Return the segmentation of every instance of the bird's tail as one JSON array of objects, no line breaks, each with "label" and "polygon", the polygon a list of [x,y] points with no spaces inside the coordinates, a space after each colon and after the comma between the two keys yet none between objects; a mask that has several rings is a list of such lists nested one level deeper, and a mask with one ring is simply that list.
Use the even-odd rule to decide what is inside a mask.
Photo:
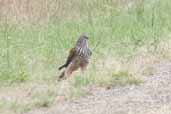
[{"label": "bird's tail", "polygon": [[60,74],[62,75],[59,75],[58,81],[61,81],[64,77],[65,76],[65,72],[64,71]]},{"label": "bird's tail", "polygon": [[60,70],[65,67],[66,67],[66,64],[65,64],[61,66],[57,69]]}]

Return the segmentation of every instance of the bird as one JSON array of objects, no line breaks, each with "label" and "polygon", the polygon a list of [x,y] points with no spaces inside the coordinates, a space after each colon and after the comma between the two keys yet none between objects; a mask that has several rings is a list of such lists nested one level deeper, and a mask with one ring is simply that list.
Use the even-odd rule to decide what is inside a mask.
[{"label": "bird", "polygon": [[64,64],[59,67],[58,70],[60,70],[64,68],[66,69],[59,75],[59,79],[57,80],[65,79],[71,76],[72,73],[80,68],[81,68],[81,71],[84,72],[86,70],[89,63],[89,60],[92,54],[92,51],[89,49],[88,44],[88,40],[89,38],[85,35],[81,35],[78,39],[74,47],[70,49],[69,54]]}]

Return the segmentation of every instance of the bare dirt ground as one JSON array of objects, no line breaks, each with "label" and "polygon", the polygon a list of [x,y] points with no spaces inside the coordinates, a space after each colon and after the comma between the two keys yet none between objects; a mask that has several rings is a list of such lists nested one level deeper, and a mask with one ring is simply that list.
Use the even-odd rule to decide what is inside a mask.
[{"label": "bare dirt ground", "polygon": [[150,76],[146,76],[143,83],[137,86],[133,85],[125,87],[114,87],[108,90],[102,89],[100,89],[93,91],[92,95],[75,100],[70,101],[66,101],[62,103],[57,104],[49,108],[45,108],[37,110],[32,111],[26,114],[171,114],[171,61],[163,61],[158,64],[154,66],[156,68],[157,72]]}]

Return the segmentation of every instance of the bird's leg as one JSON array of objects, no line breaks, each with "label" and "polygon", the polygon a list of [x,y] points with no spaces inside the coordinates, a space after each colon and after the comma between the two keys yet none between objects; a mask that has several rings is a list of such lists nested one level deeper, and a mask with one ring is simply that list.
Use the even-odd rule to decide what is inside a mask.
[{"label": "bird's leg", "polygon": [[65,70],[65,74],[64,72],[65,76],[69,77],[72,73],[72,69],[71,71],[70,67],[67,67]]},{"label": "bird's leg", "polygon": [[69,75],[70,77],[72,73],[78,69],[78,66],[75,64],[72,63],[70,64],[69,65],[65,70],[65,76],[69,77]]},{"label": "bird's leg", "polygon": [[81,70],[83,74],[84,74],[87,69],[87,65],[89,64],[85,64],[81,65]]}]

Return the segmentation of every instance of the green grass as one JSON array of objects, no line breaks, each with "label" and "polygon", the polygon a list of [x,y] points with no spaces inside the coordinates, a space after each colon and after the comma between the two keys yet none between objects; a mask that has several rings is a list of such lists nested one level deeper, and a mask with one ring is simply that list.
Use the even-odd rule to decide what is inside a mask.
[{"label": "green grass", "polygon": [[48,107],[53,104],[54,100],[55,102],[55,96],[57,95],[51,92],[46,91],[48,92],[44,93],[38,93],[33,96],[32,97],[34,106],[37,107]]},{"label": "green grass", "polygon": [[154,74],[156,71],[157,70],[153,67],[147,67],[143,70],[142,74],[146,76],[150,76],[154,75]]},{"label": "green grass", "polygon": [[[64,0],[59,5],[59,11],[55,10],[54,1],[49,0],[47,6],[48,9],[34,6],[35,5],[42,5],[35,3],[34,5],[33,10],[38,12],[32,14],[29,21],[25,22],[20,20],[20,16],[17,16],[19,20],[13,21],[11,15],[7,15],[8,19],[6,22],[4,20],[0,21],[0,87],[8,86],[12,88],[13,85],[25,83],[26,85],[31,83],[36,84],[36,83],[52,84],[59,86],[60,84],[56,82],[59,73],[57,70],[58,66],[64,63],[69,50],[75,43],[79,35],[83,33],[87,34],[90,37],[89,44],[93,52],[90,64],[88,69],[84,75],[80,73],[74,73],[75,77],[71,79],[71,91],[68,93],[70,97],[77,96],[81,96],[87,94],[82,90],[85,86],[94,84],[99,85],[124,85],[137,84],[141,82],[137,74],[131,73],[127,69],[123,69],[125,65],[122,66],[123,60],[126,64],[142,51],[152,54],[156,52],[160,47],[159,47],[160,42],[165,41],[167,44],[170,39],[169,35],[171,30],[171,2],[168,0],[156,0],[150,1],[148,0],[132,1],[133,5],[130,7],[125,3],[116,4],[117,2],[98,0],[88,0],[84,1],[82,0],[68,1]],[[54,103],[54,98],[59,94],[55,89],[54,94],[48,94],[43,95],[38,93],[33,97],[31,99],[36,102],[30,102],[31,107],[47,107]],[[43,13],[39,15],[39,8],[40,8]],[[168,57],[166,53],[162,55]],[[19,106],[11,105],[15,108]],[[120,69],[118,73],[116,69]],[[109,65],[112,63],[116,65]],[[37,19],[41,16],[40,20]],[[52,14],[53,10],[55,14]],[[50,16],[46,18],[48,14]],[[151,72],[150,70],[145,72]]]},{"label": "green grass", "polygon": [[121,72],[113,73],[112,75],[112,79],[113,77],[112,82],[113,84],[118,85],[124,86],[127,85],[134,85],[132,84],[136,85],[140,84],[142,82],[139,78],[138,80],[138,76],[135,76],[127,71],[119,71]]},{"label": "green grass", "polygon": [[[55,84],[47,84],[49,85],[43,84],[44,85],[36,84],[38,85],[31,86],[27,85],[26,88],[24,86],[26,85],[19,85],[24,87],[18,87],[17,85],[12,87],[8,87],[8,89],[11,88],[10,93],[9,91],[10,95],[6,93],[6,95],[0,98],[0,111],[4,112],[7,111],[12,112],[18,114],[22,114],[34,109],[38,108],[42,108],[49,107],[55,103],[58,95],[57,89]],[[18,89],[24,89],[20,91],[19,92],[21,93],[17,93],[18,91]],[[6,92],[8,93],[9,90],[8,90],[4,92]],[[29,90],[26,89],[29,87]],[[22,91],[24,90],[28,90],[26,91]],[[14,92],[13,90],[14,88]]]},{"label": "green grass", "polygon": [[32,105],[29,104],[25,104],[23,103],[21,104],[22,103],[18,100],[14,100],[8,101],[4,100],[0,100],[1,102],[0,110],[4,111],[2,110],[9,112],[19,113],[23,113],[31,110],[32,109],[34,108],[30,106]]}]

